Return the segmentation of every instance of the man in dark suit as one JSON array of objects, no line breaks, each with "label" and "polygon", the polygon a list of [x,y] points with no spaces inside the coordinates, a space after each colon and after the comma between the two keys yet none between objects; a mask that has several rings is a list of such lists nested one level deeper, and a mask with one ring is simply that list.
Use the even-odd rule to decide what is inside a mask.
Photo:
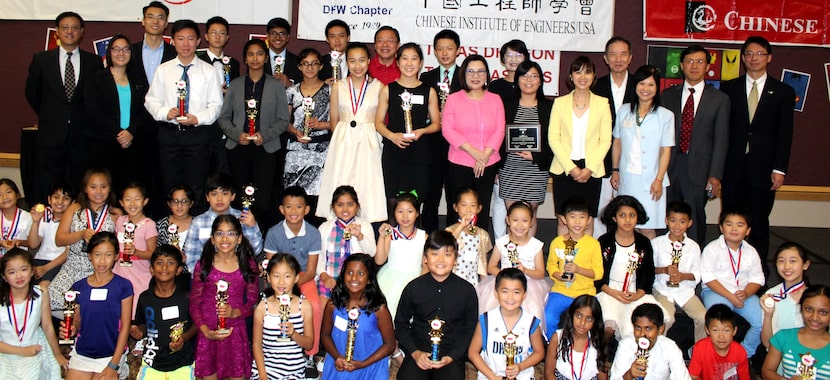
[{"label": "man in dark suit", "polygon": [[[302,81],[302,74],[299,69],[297,56],[288,51],[286,47],[290,39],[291,24],[283,18],[272,18],[267,25],[267,36],[269,43],[269,59],[266,64],[265,69],[266,73],[272,75],[283,83],[286,88],[294,84]],[[275,68],[278,62],[282,62],[276,71]]]},{"label": "man in dark suit", "polygon": [[[439,105],[443,111],[444,100],[448,94],[461,89],[459,78],[460,74],[460,69],[456,62],[460,45],[460,36],[452,30],[444,29],[435,35],[432,48],[440,66],[421,74],[420,80],[432,86],[439,96]],[[428,139],[432,158],[432,162],[428,166],[428,192],[426,200],[423,206],[422,221],[422,228],[427,231],[433,231],[438,229],[438,209],[448,166],[448,144],[441,133],[435,133],[424,136]],[[447,208],[451,208],[456,200],[450,198],[450,191],[445,192]],[[446,225],[450,225],[456,221],[446,221]]]},{"label": "man in dark suit", "polygon": [[752,232],[747,240],[758,252],[761,257],[765,274],[770,273],[766,261],[769,250],[769,216],[772,211],[776,190],[783,184],[788,167],[793,131],[793,117],[795,98],[794,90],[788,85],[767,75],[767,67],[772,59],[772,47],[764,37],[754,36],[748,38],[741,48],[742,60],[747,73],[742,77],[722,83],[721,90],[731,99],[731,109],[729,123],[729,144],[723,180],[722,206],[724,210],[747,210],[751,218]]},{"label": "man in dark suit", "polygon": [[[628,70],[633,57],[629,41],[620,36],[613,36],[606,44],[603,58],[609,69],[609,74],[598,79],[592,89],[593,93],[607,98],[610,106],[613,126],[616,119],[616,111],[623,104],[631,102],[635,95],[636,82],[634,83]],[[616,167],[612,169],[611,150],[610,148],[605,158],[606,175],[603,177],[598,209],[598,214],[601,215],[604,209],[614,196],[614,192],[610,182],[610,177]],[[599,218],[594,218],[594,236],[599,236],[606,232],[606,228]]]},{"label": "man in dark suit", "polygon": [[705,208],[708,192],[712,197],[720,191],[720,180],[723,176],[728,140],[728,125],[730,106],[729,97],[704,81],[711,59],[710,53],[700,45],[692,45],[681,51],[681,68],[684,74],[685,80],[683,85],[666,89],[661,96],[661,104],[675,113],[676,144],[672,149],[672,156],[668,171],[671,184],[667,189],[667,201],[686,201],[692,208],[692,224],[687,235],[701,245],[705,244],[706,219]]},{"label": "man in dark suit", "polygon": [[[240,65],[237,59],[225,54],[224,49],[229,39],[229,24],[225,18],[218,16],[213,16],[206,23],[205,39],[208,43],[208,50],[197,52],[197,57],[208,63],[212,64],[216,70],[222,74],[223,82],[223,94],[226,93],[231,81],[240,75]],[[209,176],[218,173],[231,174],[225,147],[225,137],[217,122],[210,126],[210,153]]]},{"label": "man in dark suit", "polygon": [[[176,54],[175,48],[164,41],[164,33],[168,25],[169,10],[166,5],[158,1],[152,1],[142,9],[143,17],[141,23],[144,30],[144,37],[142,41],[135,42],[132,46],[132,52],[130,61],[127,67],[128,76],[135,79],[142,95],[142,104],[157,67],[161,64],[175,58]],[[134,144],[138,156],[142,157],[147,160],[146,164],[135,169],[143,171],[136,176],[144,180],[151,194],[149,209],[152,216],[168,215],[169,210],[165,201],[167,197],[167,189],[163,188],[156,175],[160,170],[158,159],[158,129],[163,128],[165,123],[155,121],[147,114],[146,123],[139,135],[135,137]]]},{"label": "man in dark suit", "polygon": [[[350,28],[347,23],[339,19],[336,19],[329,22],[326,26],[325,32],[327,44],[331,50],[341,53],[339,66],[338,79],[345,78],[348,74],[348,68],[345,57],[345,50],[350,41]],[[322,66],[318,76],[319,79],[325,81],[331,85],[333,76],[333,70],[331,62],[331,53],[321,56],[321,62]]]},{"label": "man in dark suit", "polygon": [[73,12],[64,12],[57,16],[55,23],[60,44],[57,48],[35,54],[30,65],[25,90],[27,101],[38,116],[38,127],[37,150],[35,160],[34,194],[27,194],[29,203],[46,202],[50,186],[57,180],[63,180],[78,185],[87,166],[83,130],[86,125],[85,107],[83,96],[85,81],[94,73],[104,68],[101,59],[95,54],[80,50],[79,45],[84,33],[84,22],[81,16]]}]

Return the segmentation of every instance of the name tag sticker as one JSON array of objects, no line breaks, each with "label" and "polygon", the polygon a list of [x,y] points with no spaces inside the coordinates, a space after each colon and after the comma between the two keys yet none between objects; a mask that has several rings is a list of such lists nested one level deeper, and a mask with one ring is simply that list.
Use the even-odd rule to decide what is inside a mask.
[{"label": "name tag sticker", "polygon": [[340,316],[336,316],[334,323],[334,327],[341,331],[347,331],[348,321]]},{"label": "name tag sticker", "polygon": [[90,295],[90,300],[93,301],[106,301],[108,292],[108,289],[92,289]]},{"label": "name tag sticker", "polygon": [[173,305],[175,306],[171,306],[162,308],[161,312],[162,316],[162,320],[165,320],[178,319],[180,315],[178,306]]},{"label": "name tag sticker", "polygon": [[211,229],[209,228],[200,228],[199,231],[199,239],[209,239],[211,235]]},{"label": "name tag sticker", "polygon": [[266,328],[271,329],[275,329],[279,328],[281,323],[280,319],[276,316],[272,315],[266,315],[264,318],[263,323],[263,327]]},{"label": "name tag sticker", "polygon": [[424,96],[419,94],[413,94],[411,100],[412,104],[424,105]]}]

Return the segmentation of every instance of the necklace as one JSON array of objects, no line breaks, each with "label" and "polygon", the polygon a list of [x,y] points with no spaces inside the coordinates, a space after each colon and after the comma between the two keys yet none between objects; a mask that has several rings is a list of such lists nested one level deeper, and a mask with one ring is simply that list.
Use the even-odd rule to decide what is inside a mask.
[{"label": "necklace", "polygon": [[580,110],[584,110],[586,108],[588,104],[587,103],[579,104],[575,102],[574,105],[576,109]]}]

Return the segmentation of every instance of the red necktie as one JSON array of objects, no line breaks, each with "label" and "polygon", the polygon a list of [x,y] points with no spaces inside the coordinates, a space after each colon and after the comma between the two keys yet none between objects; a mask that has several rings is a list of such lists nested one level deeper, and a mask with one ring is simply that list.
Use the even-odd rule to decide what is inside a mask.
[{"label": "red necktie", "polygon": [[445,69],[444,72],[443,82],[445,83],[449,83],[449,70],[447,69]]},{"label": "red necktie", "polygon": [[690,93],[684,106],[681,115],[681,126],[680,147],[681,153],[688,153],[694,120],[694,96],[695,88],[689,88]]}]

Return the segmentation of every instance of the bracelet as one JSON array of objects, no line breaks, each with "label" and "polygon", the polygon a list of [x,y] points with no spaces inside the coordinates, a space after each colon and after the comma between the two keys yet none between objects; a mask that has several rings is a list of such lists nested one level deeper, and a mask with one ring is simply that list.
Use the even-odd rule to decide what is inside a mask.
[{"label": "bracelet", "polygon": [[118,371],[120,367],[120,366],[111,362],[108,362],[107,365],[107,367],[112,369],[116,371]]},{"label": "bracelet", "polygon": [[621,170],[618,167],[616,168],[611,168],[610,171],[613,172],[618,172]]}]

